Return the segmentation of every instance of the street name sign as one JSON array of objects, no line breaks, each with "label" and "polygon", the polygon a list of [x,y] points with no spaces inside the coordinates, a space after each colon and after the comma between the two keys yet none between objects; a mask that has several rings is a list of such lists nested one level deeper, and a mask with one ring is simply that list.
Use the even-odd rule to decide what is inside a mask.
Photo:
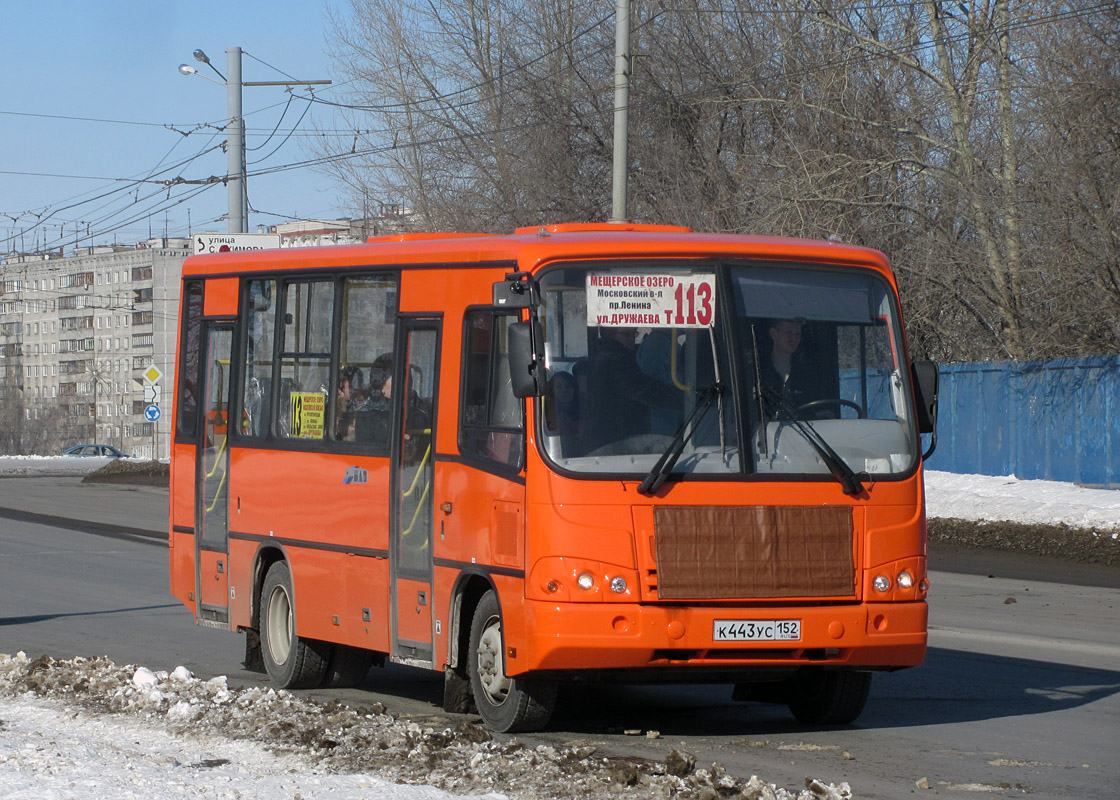
[{"label": "street name sign", "polygon": [[232,233],[230,234],[194,234],[194,254],[206,254],[230,252],[239,252],[279,248],[280,244],[279,234],[262,234]]}]

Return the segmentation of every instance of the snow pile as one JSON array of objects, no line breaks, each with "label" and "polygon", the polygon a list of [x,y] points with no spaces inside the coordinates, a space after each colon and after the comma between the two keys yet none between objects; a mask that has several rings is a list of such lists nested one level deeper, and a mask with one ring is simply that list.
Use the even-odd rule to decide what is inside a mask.
[{"label": "snow pile", "polygon": [[[381,704],[355,708],[337,703],[324,704],[262,687],[230,688],[224,676],[201,682],[182,666],[170,674],[115,664],[105,658],[58,660],[45,656],[33,661],[20,653],[0,656],[0,793],[5,797],[65,796],[77,800],[105,797],[263,797],[433,798],[445,796],[427,786],[462,795],[499,792],[515,800],[555,800],[571,798],[667,797],[701,800],[731,797],[747,800],[851,800],[852,789],[807,778],[805,790],[787,791],[754,777],[745,782],[727,774],[718,763],[702,769],[691,754],[673,749],[664,763],[598,756],[593,746],[529,746],[514,738],[494,740],[486,730],[466,719],[456,725],[439,718],[408,720],[389,715]],[[412,785],[407,792],[389,786],[380,781]],[[59,788],[57,793],[44,792],[38,781]],[[78,706],[87,713],[61,710]]]},{"label": "snow pile", "polygon": [[1112,538],[1120,538],[1120,491],[1104,489],[1089,489],[1066,483],[1038,480],[1021,480],[1012,476],[963,475],[929,470],[925,472],[927,500],[927,515],[932,518],[954,518],[978,521],[1007,521],[1031,524],[1062,524],[1075,528],[1112,532]]}]

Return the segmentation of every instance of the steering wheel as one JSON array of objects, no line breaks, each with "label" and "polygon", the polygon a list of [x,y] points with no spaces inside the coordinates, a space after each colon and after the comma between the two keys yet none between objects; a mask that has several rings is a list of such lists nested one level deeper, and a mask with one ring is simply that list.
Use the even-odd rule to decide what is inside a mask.
[{"label": "steering wheel", "polygon": [[852,401],[842,398],[822,398],[824,399],[813,400],[798,406],[797,411],[800,413],[816,407],[830,405],[836,405],[839,412],[839,407],[844,406],[851,408],[857,413],[857,417],[861,419],[866,418],[866,414],[862,406]]}]

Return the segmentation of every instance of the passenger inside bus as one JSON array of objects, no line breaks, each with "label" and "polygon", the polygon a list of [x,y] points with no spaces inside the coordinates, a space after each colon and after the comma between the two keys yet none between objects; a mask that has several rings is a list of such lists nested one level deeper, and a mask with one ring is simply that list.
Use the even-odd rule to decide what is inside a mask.
[{"label": "passenger inside bus", "polygon": [[348,365],[341,370],[338,383],[336,413],[337,424],[336,429],[336,438],[350,441],[354,439],[355,410],[360,407],[366,395],[363,384],[363,375],[361,369],[354,365]]},{"label": "passenger inside bus", "polygon": [[392,386],[392,357],[386,353],[375,360],[369,371],[369,384],[351,401],[350,410],[354,418],[354,437],[356,441],[376,445],[380,447],[388,447],[390,436],[392,415],[390,401]]},{"label": "passenger inside bus", "polygon": [[662,409],[681,414],[685,395],[674,386],[644,373],[639,367],[636,355],[638,331],[634,328],[618,327],[600,327],[597,344],[591,357],[589,377],[589,404],[586,437],[588,449],[592,451],[637,436],[651,433],[652,409]]},{"label": "passenger inside bus", "polygon": [[768,417],[775,418],[786,416],[782,409],[783,405],[796,409],[813,400],[818,393],[813,390],[814,371],[807,361],[801,347],[804,322],[794,319],[778,319],[772,321],[768,329],[771,346],[760,360],[761,385],[770,391],[764,393],[764,403]]}]

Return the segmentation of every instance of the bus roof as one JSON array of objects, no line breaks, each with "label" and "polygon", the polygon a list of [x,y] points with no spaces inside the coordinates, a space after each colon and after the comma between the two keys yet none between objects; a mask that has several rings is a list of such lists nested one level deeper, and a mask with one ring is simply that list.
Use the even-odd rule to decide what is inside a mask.
[{"label": "bus roof", "polygon": [[628,223],[571,223],[518,228],[513,234],[445,233],[408,233],[374,237],[364,244],[248,251],[191,256],[184,262],[183,275],[224,275],[265,270],[419,265],[474,265],[517,264],[519,269],[533,271],[549,262],[569,260],[649,258],[751,258],[871,266],[889,275],[892,271],[885,255],[877,250],[837,242],[736,234],[693,232],[687,227]]}]

